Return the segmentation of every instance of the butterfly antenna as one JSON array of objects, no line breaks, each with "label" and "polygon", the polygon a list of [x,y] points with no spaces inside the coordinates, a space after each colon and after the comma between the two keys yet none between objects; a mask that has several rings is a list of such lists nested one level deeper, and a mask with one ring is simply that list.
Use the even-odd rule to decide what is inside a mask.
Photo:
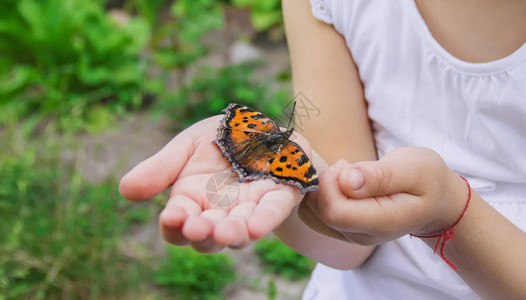
[{"label": "butterfly antenna", "polygon": [[287,131],[290,127],[290,125],[293,119],[294,114],[296,105],[296,101],[294,101],[292,113],[291,113],[288,125],[287,126]]}]

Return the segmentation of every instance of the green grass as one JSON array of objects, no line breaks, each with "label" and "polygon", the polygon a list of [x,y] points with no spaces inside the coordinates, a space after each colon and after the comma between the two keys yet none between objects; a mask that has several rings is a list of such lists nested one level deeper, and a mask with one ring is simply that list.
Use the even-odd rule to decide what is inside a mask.
[{"label": "green grass", "polygon": [[233,283],[237,277],[233,268],[234,264],[233,259],[223,253],[210,255],[199,253],[190,248],[183,247],[169,246],[167,248],[168,256],[161,263],[155,274],[155,283],[180,297],[179,299],[219,299],[224,298],[222,291],[226,286]]},{"label": "green grass", "polygon": [[[186,248],[169,247],[167,259],[160,261],[136,242],[128,241],[133,228],[150,224],[159,212],[159,201],[138,204],[127,202],[119,195],[116,180],[110,180],[97,184],[88,183],[80,173],[61,159],[65,147],[74,147],[81,131],[96,134],[113,127],[119,118],[135,109],[157,108],[165,116],[185,126],[211,115],[217,114],[232,101],[252,106],[273,117],[280,115],[288,94],[283,89],[272,95],[267,83],[254,81],[252,74],[258,65],[238,65],[212,69],[197,70],[197,75],[188,82],[181,81],[176,90],[166,84],[173,73],[183,79],[192,65],[212,49],[201,40],[205,35],[224,28],[224,8],[229,5],[252,9],[251,18],[258,31],[279,27],[280,21],[279,0],[261,6],[257,1],[210,1],[125,0],[123,6],[130,14],[129,22],[117,23],[105,8],[106,0],[5,0],[0,6],[0,165],[0,299],[114,299],[173,298],[175,294],[181,299],[208,299],[223,298],[224,287],[233,283],[236,277],[231,258],[225,255],[203,255]],[[159,76],[151,77],[147,73],[154,66],[159,69]],[[49,138],[44,135],[50,131],[58,131],[62,136]],[[159,18],[162,10],[167,11],[171,18]],[[141,252],[141,257],[129,253]]]},{"label": "green grass", "polygon": [[19,119],[26,119],[36,123],[46,117],[53,116],[59,119],[62,129],[66,131],[76,131],[82,129],[95,130],[111,121],[107,119],[129,108],[136,108],[141,105],[145,93],[149,91],[146,75],[147,67],[140,55],[145,48],[149,39],[150,29],[148,25],[143,19],[134,17],[124,24],[118,24],[104,8],[102,1],[80,0],[4,0],[0,6],[0,46],[2,54],[0,58],[0,105],[3,110],[9,110],[10,114],[0,114],[0,124]]},{"label": "green grass", "polygon": [[178,299],[216,299],[222,297],[221,290],[236,279],[232,259],[225,254],[203,255],[187,248],[169,247],[167,257],[163,259],[148,251],[148,247],[131,238],[131,229],[150,224],[159,212],[162,199],[140,203],[132,203],[125,200],[119,195],[117,181],[109,180],[99,184],[90,184],[70,165],[66,164],[59,159],[64,143],[45,141],[40,137],[33,142],[21,139],[8,130],[0,130],[0,237],[0,299],[142,299],[147,298],[172,299],[177,295]]},{"label": "green grass", "polygon": [[0,235],[3,241],[0,245],[0,293],[8,298],[24,298],[45,299],[54,298],[97,298],[101,296],[120,296],[131,293],[139,288],[142,277],[148,270],[134,259],[125,256],[119,249],[119,242],[126,230],[126,224],[120,210],[125,203],[118,193],[115,182],[110,181],[99,185],[92,185],[85,183],[81,176],[70,168],[60,167],[58,161],[41,162],[35,150],[27,150],[21,154],[3,155],[0,159],[0,225]]},{"label": "green grass", "polygon": [[201,69],[191,81],[171,97],[159,102],[156,108],[157,114],[172,116],[177,120],[182,120],[179,127],[187,127],[200,120],[218,114],[231,103],[243,104],[258,110],[273,118],[282,115],[286,102],[291,100],[284,95],[284,89],[273,92],[269,91],[268,82],[256,81],[253,77],[254,70],[258,67],[257,64],[230,65],[217,69],[205,68]]},{"label": "green grass", "polygon": [[279,275],[290,280],[300,280],[309,276],[313,270],[314,264],[312,260],[297,253],[289,248],[278,239],[276,238],[269,238],[267,237],[255,243],[255,249],[263,263],[265,270]]}]

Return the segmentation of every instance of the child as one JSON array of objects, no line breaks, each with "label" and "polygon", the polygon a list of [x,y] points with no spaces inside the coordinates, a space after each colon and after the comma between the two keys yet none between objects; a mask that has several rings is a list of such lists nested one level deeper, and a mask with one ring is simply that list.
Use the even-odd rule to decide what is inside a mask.
[{"label": "child", "polygon": [[[383,0],[311,0],[282,1],[295,90],[304,93],[321,112],[319,117],[308,120],[303,132],[315,150],[301,136],[296,140],[313,160],[320,175],[320,190],[307,195],[304,202],[297,188],[262,180],[240,184],[239,201],[227,210],[211,207],[204,193],[206,181],[215,174],[232,169],[213,143],[221,116],[206,119],[183,131],[158,153],[140,164],[121,180],[120,191],[129,200],[146,200],[172,185],[171,198],[160,218],[160,229],[166,241],[178,245],[189,244],[199,252],[216,252],[224,247],[241,248],[272,231],[293,249],[320,262],[304,294],[304,299],[423,299],[472,298],[526,299],[526,168],[526,98],[526,2],[490,0],[395,1]],[[438,242],[437,256],[432,250]],[[410,238],[409,233],[425,238]]]}]

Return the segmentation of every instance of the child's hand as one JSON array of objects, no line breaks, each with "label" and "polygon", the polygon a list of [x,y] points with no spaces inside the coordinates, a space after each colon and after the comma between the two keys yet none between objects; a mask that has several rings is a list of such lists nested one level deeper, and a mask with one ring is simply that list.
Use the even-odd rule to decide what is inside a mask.
[{"label": "child's hand", "polygon": [[320,189],[317,193],[309,194],[300,207],[300,217],[316,231],[316,222],[320,220],[339,233],[339,238],[365,245],[376,245],[410,233],[426,235],[439,233],[451,226],[460,215],[466,203],[468,192],[465,182],[456,174],[446,166],[442,159],[432,150],[413,147],[407,147],[390,152],[378,161],[350,164],[344,161],[339,161],[320,176]]},{"label": "child's hand", "polygon": [[[236,202],[225,208],[213,207],[206,195],[206,184],[216,174],[226,172],[237,178],[228,162],[214,143],[222,116],[216,116],[197,123],[180,133],[159,152],[141,163],[122,178],[120,185],[120,192],[125,198],[135,201],[143,200],[153,197],[172,185],[170,199],[160,217],[160,230],[165,240],[176,245],[189,244],[200,252],[216,252],[226,246],[234,248],[244,247],[252,240],[260,239],[278,226],[301,200],[302,196],[297,188],[289,185],[277,184],[270,180],[261,180],[239,183],[239,195]],[[296,142],[300,144],[307,154],[312,157],[312,152],[306,140],[298,135]],[[224,186],[216,193],[221,194],[228,193],[228,186]]]}]

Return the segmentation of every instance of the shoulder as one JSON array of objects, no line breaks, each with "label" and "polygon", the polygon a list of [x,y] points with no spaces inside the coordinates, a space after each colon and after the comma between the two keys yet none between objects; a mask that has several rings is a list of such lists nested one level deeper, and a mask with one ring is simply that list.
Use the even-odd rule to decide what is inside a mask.
[{"label": "shoulder", "polygon": [[331,25],[342,35],[348,40],[356,31],[370,31],[387,29],[390,30],[398,30],[396,24],[406,17],[406,12],[415,3],[410,0],[401,0],[397,1],[385,0],[310,0],[311,7],[313,16],[317,19]]},{"label": "shoulder", "polygon": [[348,1],[342,0],[310,0],[312,11],[313,16],[319,20],[334,26],[336,30],[341,33],[344,26],[344,20],[348,19],[352,16],[353,8],[357,1],[349,0]]}]

